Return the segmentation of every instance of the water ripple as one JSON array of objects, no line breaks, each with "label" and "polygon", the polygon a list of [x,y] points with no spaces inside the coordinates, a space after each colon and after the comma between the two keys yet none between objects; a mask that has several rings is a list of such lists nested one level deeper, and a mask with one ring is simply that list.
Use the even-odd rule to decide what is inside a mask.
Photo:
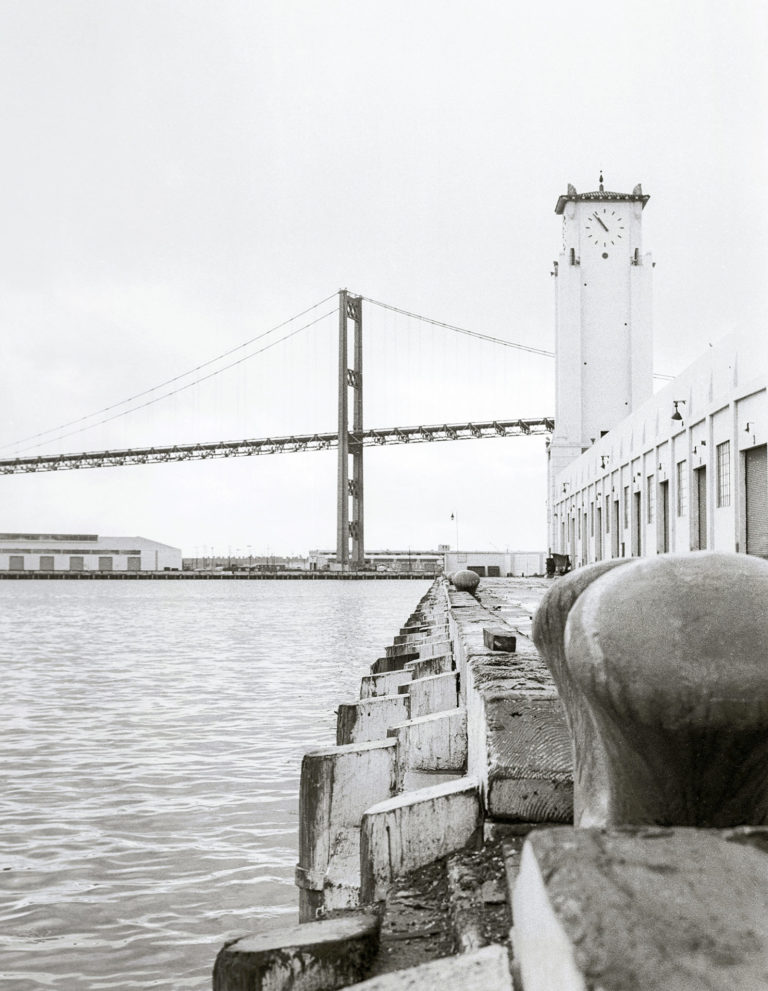
[{"label": "water ripple", "polygon": [[0,987],[5,991],[124,991],[148,988],[188,991],[208,990],[213,959],[222,942],[252,929],[260,918],[283,915],[294,919],[297,896],[292,881],[296,858],[298,776],[303,752],[333,742],[336,705],[356,694],[361,676],[411,611],[427,585],[419,582],[321,583],[4,583],[0,584],[0,653],[6,709],[0,735],[3,756],[0,849]]}]

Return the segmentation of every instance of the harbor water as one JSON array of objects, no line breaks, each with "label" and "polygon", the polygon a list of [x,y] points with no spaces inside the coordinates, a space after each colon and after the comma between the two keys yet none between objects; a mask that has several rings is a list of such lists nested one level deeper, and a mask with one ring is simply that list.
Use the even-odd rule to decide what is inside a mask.
[{"label": "harbor water", "polygon": [[135,991],[151,988],[185,991],[208,990],[214,958],[222,942],[253,930],[266,917],[296,918],[297,891],[292,882],[297,853],[299,771],[303,752],[335,742],[335,706],[357,695],[360,678],[406,619],[428,587],[427,581],[327,582],[220,582],[0,582],[0,661],[2,668],[0,879],[0,988],[4,991]]}]

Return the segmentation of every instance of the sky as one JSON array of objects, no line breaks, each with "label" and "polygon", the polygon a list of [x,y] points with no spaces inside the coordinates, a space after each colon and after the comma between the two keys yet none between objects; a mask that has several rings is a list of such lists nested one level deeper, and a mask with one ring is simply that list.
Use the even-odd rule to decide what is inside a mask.
[{"label": "sky", "polygon": [[[644,247],[654,255],[655,370],[676,375],[711,342],[736,329],[764,334],[768,325],[768,123],[766,119],[768,12],[752,0],[593,5],[413,0],[407,4],[366,0],[4,0],[0,5],[0,89],[3,129],[0,283],[4,385],[0,392],[0,457],[336,430],[336,292],[342,288],[437,320],[547,351],[554,346],[554,293],[550,273],[561,242],[555,203],[570,181],[581,191],[596,189],[601,169],[608,189],[629,193],[638,181],[651,197],[644,214]],[[335,452],[0,477],[1,531],[139,535],[181,547],[185,555],[291,553],[335,545]],[[529,438],[381,448],[366,452],[366,543],[369,549],[400,548],[545,549],[545,441]],[[553,415],[554,361],[474,339],[364,303],[366,427]],[[306,314],[252,344],[240,347],[306,310]],[[235,367],[200,382],[195,380],[247,356]]]}]

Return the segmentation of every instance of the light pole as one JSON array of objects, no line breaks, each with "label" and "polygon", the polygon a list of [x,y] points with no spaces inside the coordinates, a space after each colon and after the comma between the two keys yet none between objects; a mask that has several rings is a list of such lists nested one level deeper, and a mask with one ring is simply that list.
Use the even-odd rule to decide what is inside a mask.
[{"label": "light pole", "polygon": [[456,552],[458,557],[459,549],[459,532],[458,513],[451,513],[451,520],[455,521],[456,533]]}]

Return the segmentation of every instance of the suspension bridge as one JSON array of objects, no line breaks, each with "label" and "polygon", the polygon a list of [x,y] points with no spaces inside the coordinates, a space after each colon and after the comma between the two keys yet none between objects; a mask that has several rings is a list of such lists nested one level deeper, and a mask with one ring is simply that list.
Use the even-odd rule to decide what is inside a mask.
[{"label": "suspension bridge", "polygon": [[[364,492],[363,450],[368,447],[552,434],[555,425],[552,417],[479,420],[369,428],[363,426],[363,306],[364,302],[477,339],[550,358],[551,352],[482,334],[429,318],[342,289],[338,293],[338,375],[337,384],[338,428],[334,432],[299,433],[234,440],[95,450],[72,453],[25,455],[0,460],[0,474],[9,475],[252,456],[337,449],[337,561],[343,568],[360,569],[365,563]],[[189,385],[177,385],[178,376],[103,410],[101,424],[181,392]],[[194,380],[195,385],[273,346],[269,345]],[[175,388],[150,400],[145,397],[168,385]],[[321,317],[283,336],[282,341],[317,322]],[[239,347],[197,367],[198,372],[219,358],[227,358]],[[54,429],[73,427],[72,434],[80,431],[77,419]],[[46,431],[21,440],[33,440],[52,431]],[[114,412],[126,404],[134,404],[126,411]]]}]

